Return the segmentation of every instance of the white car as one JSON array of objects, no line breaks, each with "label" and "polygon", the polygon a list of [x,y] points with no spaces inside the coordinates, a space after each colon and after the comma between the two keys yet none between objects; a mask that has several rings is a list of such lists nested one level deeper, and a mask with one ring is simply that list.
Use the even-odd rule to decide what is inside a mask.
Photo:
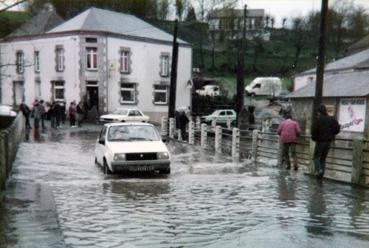
[{"label": "white car", "polygon": [[108,174],[116,172],[158,172],[161,174],[170,174],[170,154],[159,133],[153,124],[143,123],[112,123],[104,125],[97,140],[95,148],[95,163],[102,166],[105,174]]},{"label": "white car", "polygon": [[233,123],[236,121],[237,116],[236,112],[232,109],[224,109],[220,110],[215,110],[212,114],[205,116],[202,117],[203,121],[210,124],[214,119],[216,122],[216,124],[227,124],[227,121],[230,120],[232,124]]},{"label": "white car", "polygon": [[14,111],[13,110],[11,106],[4,105],[0,105],[0,116],[16,117],[17,113]]},{"label": "white car", "polygon": [[112,122],[147,122],[149,121],[149,117],[145,115],[138,109],[119,108],[110,114],[103,115],[99,117],[100,122],[105,122],[103,123]]}]

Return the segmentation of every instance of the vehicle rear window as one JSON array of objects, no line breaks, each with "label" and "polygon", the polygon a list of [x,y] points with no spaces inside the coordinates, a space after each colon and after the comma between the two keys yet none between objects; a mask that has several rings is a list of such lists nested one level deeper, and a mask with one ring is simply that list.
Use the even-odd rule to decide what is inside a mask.
[{"label": "vehicle rear window", "polygon": [[160,137],[157,131],[152,126],[136,125],[129,125],[125,126],[111,126],[109,129],[108,136],[108,140],[111,141],[156,141],[160,140]]}]

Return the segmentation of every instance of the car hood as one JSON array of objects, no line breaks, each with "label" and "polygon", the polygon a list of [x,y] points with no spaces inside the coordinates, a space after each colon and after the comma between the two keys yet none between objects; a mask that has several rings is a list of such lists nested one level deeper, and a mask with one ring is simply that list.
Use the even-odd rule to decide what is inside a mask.
[{"label": "car hood", "polygon": [[130,142],[109,142],[107,145],[110,150],[114,153],[138,153],[157,152],[168,152],[168,150],[165,144],[161,141],[132,141]]},{"label": "car hood", "polygon": [[122,115],[110,114],[106,114],[108,115],[104,115],[100,116],[100,118],[107,119],[119,119],[127,116]]}]

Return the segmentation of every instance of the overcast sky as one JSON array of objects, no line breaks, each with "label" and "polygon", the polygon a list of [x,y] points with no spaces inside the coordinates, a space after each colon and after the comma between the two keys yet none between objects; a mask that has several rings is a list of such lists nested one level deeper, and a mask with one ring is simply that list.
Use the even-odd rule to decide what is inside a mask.
[{"label": "overcast sky", "polygon": [[[244,4],[248,4],[248,8],[260,8],[265,9],[266,13],[276,18],[276,27],[281,26],[281,21],[284,17],[289,18],[308,14],[312,10],[321,10],[321,0],[239,0],[240,9]],[[360,5],[365,8],[369,10],[369,0],[343,0],[347,2],[351,2],[355,5]],[[334,4],[338,0],[329,0],[330,5]]]}]

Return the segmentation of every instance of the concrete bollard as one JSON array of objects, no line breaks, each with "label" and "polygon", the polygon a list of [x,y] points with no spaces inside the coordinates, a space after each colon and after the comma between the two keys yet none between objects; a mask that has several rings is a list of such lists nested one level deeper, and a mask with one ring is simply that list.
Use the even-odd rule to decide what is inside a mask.
[{"label": "concrete bollard", "polygon": [[169,136],[170,138],[174,138],[175,133],[175,129],[176,123],[175,125],[175,120],[174,118],[170,118],[169,121]]},{"label": "concrete bollard", "polygon": [[205,124],[201,124],[201,146],[202,148],[206,148],[207,146],[207,125]]},{"label": "concrete bollard", "polygon": [[190,120],[189,125],[189,137],[188,135],[189,141],[188,139],[189,143],[189,144],[194,145],[195,141],[195,124],[193,120]]},{"label": "concrete bollard", "polygon": [[215,129],[215,152],[220,153],[222,152],[221,141],[222,143],[222,131],[221,126],[216,126]]},{"label": "concrete bollard", "polygon": [[240,143],[240,130],[237,128],[233,128],[232,131],[232,157],[238,160],[239,160],[240,156],[240,151],[239,147]]},{"label": "concrete bollard", "polygon": [[168,117],[162,117],[161,122],[161,136],[164,137],[168,136]]},{"label": "concrete bollard", "polygon": [[352,168],[351,179],[351,183],[358,184],[360,183],[362,174],[362,169],[363,165],[362,158],[364,143],[363,139],[361,138],[355,138],[353,141],[353,149]]},{"label": "concrete bollard", "polygon": [[196,130],[200,130],[201,128],[201,120],[200,116],[197,116],[196,119],[195,128]]},{"label": "concrete bollard", "polygon": [[217,127],[216,126],[216,120],[214,117],[211,122],[212,129],[213,128]]},{"label": "concrete bollard", "polygon": [[252,138],[252,155],[251,153],[252,159],[255,163],[257,159],[258,138],[259,136],[259,130],[255,129],[254,131],[253,129]]}]

